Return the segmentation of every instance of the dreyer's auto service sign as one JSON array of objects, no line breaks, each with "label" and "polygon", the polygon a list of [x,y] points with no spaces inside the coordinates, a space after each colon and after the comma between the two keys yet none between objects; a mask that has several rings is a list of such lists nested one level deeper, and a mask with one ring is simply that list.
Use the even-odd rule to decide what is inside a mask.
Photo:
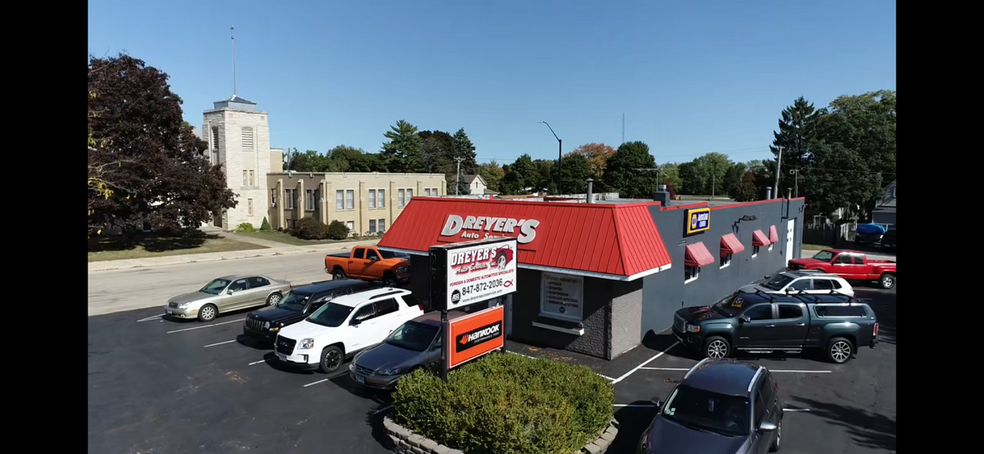
[{"label": "dreyer's auto service sign", "polygon": [[447,283],[448,310],[454,309],[512,293],[516,288],[517,242],[514,238],[502,241],[471,246],[448,250]]}]

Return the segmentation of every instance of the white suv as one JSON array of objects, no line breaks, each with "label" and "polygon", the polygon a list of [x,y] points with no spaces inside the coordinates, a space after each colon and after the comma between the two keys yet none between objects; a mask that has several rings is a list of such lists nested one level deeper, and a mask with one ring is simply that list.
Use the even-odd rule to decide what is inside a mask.
[{"label": "white suv", "polygon": [[844,279],[835,275],[809,272],[785,271],[777,274],[766,282],[743,286],[739,291],[750,293],[761,292],[777,294],[796,294],[802,292],[806,294],[826,294],[837,293],[854,297],[855,292],[852,286]]},{"label": "white suv", "polygon": [[279,333],[275,342],[275,355],[284,363],[304,369],[319,369],[326,373],[334,372],[340,367],[346,358],[354,356],[356,352],[381,342],[395,329],[405,322],[423,314],[423,310],[409,290],[390,288],[382,288],[338,297],[325,304],[303,321],[283,328]]}]

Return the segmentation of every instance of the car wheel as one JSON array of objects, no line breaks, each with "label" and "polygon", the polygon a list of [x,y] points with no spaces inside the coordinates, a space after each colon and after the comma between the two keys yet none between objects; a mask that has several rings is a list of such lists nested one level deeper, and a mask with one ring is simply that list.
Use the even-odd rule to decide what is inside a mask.
[{"label": "car wheel", "polygon": [[890,273],[886,273],[881,275],[879,279],[879,284],[882,289],[890,289],[894,287],[896,282],[895,275]]},{"label": "car wheel", "polygon": [[203,322],[213,321],[216,317],[218,312],[216,306],[211,304],[207,304],[199,309],[198,319]]},{"label": "car wheel", "polygon": [[396,280],[395,276],[391,273],[386,273],[383,278],[383,282],[384,286],[391,287],[395,287],[397,283]]},{"label": "car wheel", "polygon": [[337,371],[342,364],[344,358],[342,350],[338,346],[332,345],[334,346],[329,346],[322,350],[320,365],[321,372],[330,373]]},{"label": "car wheel", "polygon": [[336,268],[332,273],[332,279],[335,280],[339,280],[346,279],[346,276],[344,272],[340,268]]},{"label": "car wheel", "polygon": [[782,423],[781,419],[777,425],[775,437],[770,447],[769,448],[769,452],[777,452],[781,449],[782,427]]},{"label": "car wheel", "polygon": [[724,338],[719,336],[711,336],[704,342],[703,355],[712,359],[720,359],[727,358],[731,352],[730,345],[728,341]]},{"label": "car wheel", "polygon": [[849,361],[854,352],[852,343],[848,340],[841,337],[832,338],[828,343],[827,354],[828,359],[837,364],[842,364]]},{"label": "car wheel", "polygon": [[279,292],[275,292],[268,296],[266,303],[271,306],[275,306],[279,304],[279,303],[282,299],[282,296]]}]

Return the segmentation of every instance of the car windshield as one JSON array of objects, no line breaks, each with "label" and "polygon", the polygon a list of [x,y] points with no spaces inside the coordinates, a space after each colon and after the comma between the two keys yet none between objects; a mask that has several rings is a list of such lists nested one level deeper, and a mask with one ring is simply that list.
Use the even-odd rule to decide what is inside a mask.
[{"label": "car windshield", "polygon": [[287,294],[277,306],[277,308],[294,311],[302,311],[312,294],[300,293],[292,291]]},{"label": "car windshield", "polygon": [[410,321],[403,324],[391,334],[385,341],[388,344],[414,351],[423,351],[427,349],[439,331],[438,327]]},{"label": "car windshield", "polygon": [[199,291],[205,293],[216,295],[220,293],[229,285],[230,281],[222,279],[215,279],[200,289]]},{"label": "car windshield", "polygon": [[751,406],[749,400],[742,396],[734,396],[716,393],[684,385],[680,385],[676,388],[663,406],[661,413],[664,418],[678,423],[692,429],[712,432],[729,436],[740,436],[749,435]]},{"label": "car windshield", "polygon": [[392,259],[396,258],[403,259],[409,259],[409,255],[401,253],[383,250],[379,250],[380,253],[383,259]]},{"label": "car windshield", "polygon": [[794,278],[788,275],[784,274],[778,274],[765,283],[762,284],[763,287],[773,290],[780,290],[794,280]]},{"label": "car windshield", "polygon": [[735,294],[724,298],[712,306],[712,308],[728,317],[734,317],[741,311],[744,306],[745,301],[739,295]]},{"label": "car windshield", "polygon": [[307,321],[327,327],[337,327],[343,324],[354,308],[333,303],[328,303],[320,308],[307,318]]},{"label": "car windshield", "polygon": [[813,259],[820,260],[820,261],[829,262],[835,256],[832,252],[824,250],[819,252],[813,256]]}]

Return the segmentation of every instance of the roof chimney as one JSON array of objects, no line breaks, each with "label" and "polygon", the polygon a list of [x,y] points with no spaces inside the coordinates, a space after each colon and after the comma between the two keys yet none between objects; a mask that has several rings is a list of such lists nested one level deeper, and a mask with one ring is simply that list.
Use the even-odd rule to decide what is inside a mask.
[{"label": "roof chimney", "polygon": [[587,181],[587,185],[586,202],[587,204],[593,203],[593,181],[595,181],[591,178],[589,178],[585,181]]},{"label": "roof chimney", "polygon": [[667,190],[667,186],[664,184],[658,185],[658,191],[654,195],[653,200],[660,202],[663,207],[668,207],[671,198],[670,194]]}]

